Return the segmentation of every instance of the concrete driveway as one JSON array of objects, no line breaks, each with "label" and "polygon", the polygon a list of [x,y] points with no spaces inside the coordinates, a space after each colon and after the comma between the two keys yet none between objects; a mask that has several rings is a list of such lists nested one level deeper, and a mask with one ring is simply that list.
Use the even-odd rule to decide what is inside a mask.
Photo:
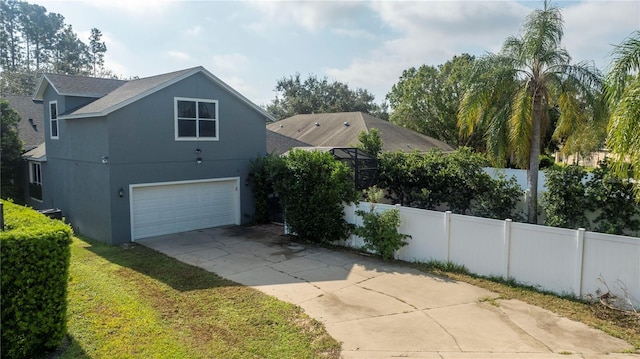
[{"label": "concrete driveway", "polygon": [[496,294],[481,288],[431,275],[400,265],[387,263],[367,256],[294,243],[281,233],[282,227],[265,226],[216,228],[145,239],[137,242],[187,263],[201,267],[233,281],[252,287],[303,308],[307,314],[323,323],[330,335],[342,343],[342,357],[347,358],[563,358],[572,357],[588,359],[640,357],[636,355],[618,353],[634,348],[628,343],[540,308],[515,300],[494,300]]}]

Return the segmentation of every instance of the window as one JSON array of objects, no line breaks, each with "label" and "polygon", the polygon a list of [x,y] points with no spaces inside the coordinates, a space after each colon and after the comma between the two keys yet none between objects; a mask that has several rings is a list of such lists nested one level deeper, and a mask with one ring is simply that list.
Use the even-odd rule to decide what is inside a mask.
[{"label": "window", "polygon": [[218,140],[218,101],[214,100],[175,98],[175,140]]},{"label": "window", "polygon": [[59,137],[58,115],[57,106],[57,101],[53,101],[49,103],[50,109],[50,137],[53,139],[58,139]]},{"label": "window", "polygon": [[29,194],[31,198],[40,201],[42,200],[42,185],[41,164],[38,162],[29,162],[30,183],[29,186]]}]

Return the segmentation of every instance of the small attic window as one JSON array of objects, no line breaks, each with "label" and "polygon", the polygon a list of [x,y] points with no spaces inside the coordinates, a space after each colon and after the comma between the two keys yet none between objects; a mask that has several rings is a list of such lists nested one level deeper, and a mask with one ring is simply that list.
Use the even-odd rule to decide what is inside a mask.
[{"label": "small attic window", "polygon": [[350,126],[350,123],[346,121],[342,124],[346,127]]},{"label": "small attic window", "polygon": [[320,126],[319,122],[315,122],[315,126],[318,127]]}]

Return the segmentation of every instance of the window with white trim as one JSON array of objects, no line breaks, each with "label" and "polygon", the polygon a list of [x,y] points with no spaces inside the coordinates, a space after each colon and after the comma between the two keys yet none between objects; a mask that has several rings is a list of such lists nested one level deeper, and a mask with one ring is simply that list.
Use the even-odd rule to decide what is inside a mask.
[{"label": "window with white trim", "polygon": [[218,140],[218,100],[182,98],[174,98],[175,129],[175,140]]},{"label": "window with white trim", "polygon": [[30,198],[40,201],[42,200],[42,183],[41,164],[38,162],[29,162],[29,171],[30,177],[29,192]]},{"label": "window with white trim", "polygon": [[58,101],[52,101],[49,103],[50,125],[50,137],[53,139],[58,139],[59,137],[58,115],[57,102]]}]

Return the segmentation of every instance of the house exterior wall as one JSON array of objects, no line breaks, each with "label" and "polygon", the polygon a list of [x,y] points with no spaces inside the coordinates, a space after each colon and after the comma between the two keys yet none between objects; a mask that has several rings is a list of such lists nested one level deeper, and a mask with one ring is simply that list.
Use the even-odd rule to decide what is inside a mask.
[{"label": "house exterior wall", "polygon": [[[110,215],[112,219],[112,243],[123,243],[131,241],[131,226],[128,187],[132,184],[153,183],[231,177],[240,177],[241,222],[246,224],[252,220],[254,205],[252,193],[249,187],[245,185],[250,169],[250,160],[266,153],[266,134],[265,119],[246,104],[219,87],[202,74],[196,74],[131,104],[110,114],[107,119],[109,135],[109,197],[111,201]],[[218,100],[219,112],[219,141],[175,141],[174,97]],[[122,199],[118,194],[121,187],[126,193]],[[202,163],[196,163],[197,156],[202,158]],[[195,149],[201,149],[200,155],[196,155]]]},{"label": "house exterior wall", "polygon": [[59,139],[50,139],[50,101],[57,101],[58,113],[62,114],[70,109],[69,105],[76,107],[80,105],[79,98],[65,98],[56,94],[52,88],[48,88],[45,92],[43,101],[45,129],[45,141],[47,148],[47,161],[41,163],[43,185],[42,190],[43,199],[39,209],[59,208],[67,221],[71,223],[77,232],[102,241],[109,241],[111,237],[110,199],[107,190],[109,186],[109,168],[102,163],[102,157],[108,153],[107,128],[106,118],[100,118],[65,120],[58,119]]},{"label": "house exterior wall", "polygon": [[[50,139],[49,117],[49,101],[58,101],[58,114],[62,114],[92,100],[87,98],[58,96],[50,86],[44,93],[45,139],[47,146],[47,162],[42,163],[43,189],[43,202],[39,208],[60,208],[75,230],[94,239],[113,244],[131,242],[130,199],[129,186],[133,184],[153,183],[233,177],[240,177],[241,223],[249,223],[253,217],[254,203],[250,188],[246,184],[250,168],[250,161],[266,153],[266,129],[264,116],[233,95],[217,85],[201,72],[189,77],[138,100],[103,117],[59,120],[59,139]],[[174,101],[175,97],[218,100],[219,137],[218,141],[175,141]],[[120,189],[124,189],[124,197],[119,196]],[[196,158],[201,156],[202,162],[198,164]],[[196,154],[195,149],[200,149],[200,155]]]}]

